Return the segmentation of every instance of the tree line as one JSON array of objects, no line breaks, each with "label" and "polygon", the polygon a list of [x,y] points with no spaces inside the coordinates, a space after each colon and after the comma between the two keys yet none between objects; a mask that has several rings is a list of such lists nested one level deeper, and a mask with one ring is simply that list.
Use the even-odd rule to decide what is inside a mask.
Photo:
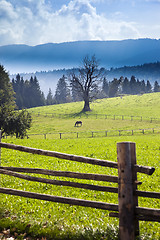
[{"label": "tree line", "polygon": [[[76,79],[79,79],[76,73],[72,72],[69,77],[64,75],[58,80],[54,96],[50,87],[47,96],[45,97],[43,92],[41,91],[39,83],[37,78],[31,76],[30,80],[24,80],[18,73],[15,79],[12,79],[12,84],[16,99],[16,104],[19,109],[28,108],[47,105],[51,105],[72,102],[80,101],[84,100],[84,90],[81,84],[76,83]],[[91,99],[96,99],[109,98],[127,94],[133,95],[138,94],[157,92],[160,92],[160,86],[158,82],[159,81],[155,81],[153,86],[148,79],[147,81],[137,79],[134,75],[130,79],[126,77],[121,76],[119,79],[115,77],[112,81],[108,81],[105,75],[105,71],[103,68],[95,71],[103,73],[101,77],[97,82],[99,83],[94,83],[91,90],[91,86],[89,86],[89,92],[85,94],[90,94],[89,102],[93,100]]]}]

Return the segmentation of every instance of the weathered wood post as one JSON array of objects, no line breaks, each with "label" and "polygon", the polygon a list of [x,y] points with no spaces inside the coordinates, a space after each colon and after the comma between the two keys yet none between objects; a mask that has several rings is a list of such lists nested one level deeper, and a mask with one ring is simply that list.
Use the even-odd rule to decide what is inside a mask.
[{"label": "weathered wood post", "polygon": [[133,190],[133,186],[132,181],[133,183],[132,170],[132,155],[133,151],[131,150],[134,143],[128,142],[119,142],[121,143],[117,143],[117,150],[118,170],[118,176],[119,180],[118,189],[119,212],[119,234],[120,240],[134,240],[135,238],[134,216],[134,203]]},{"label": "weathered wood post", "polygon": [[[133,193],[134,209],[134,211],[137,205],[138,207],[138,197],[135,193],[137,189],[137,183],[138,185],[137,178],[137,173],[134,166],[135,165],[137,164],[136,155],[136,144],[132,142],[131,145],[131,159],[132,171]],[[134,225],[135,237],[139,236],[140,232],[139,227],[139,221],[136,217],[135,211],[134,213]]]}]

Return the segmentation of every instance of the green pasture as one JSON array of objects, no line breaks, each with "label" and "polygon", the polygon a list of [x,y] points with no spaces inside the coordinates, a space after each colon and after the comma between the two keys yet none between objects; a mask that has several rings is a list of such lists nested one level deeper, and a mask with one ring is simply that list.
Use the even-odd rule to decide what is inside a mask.
[{"label": "green pasture", "polygon": [[[23,239],[24,233],[31,236],[34,239],[41,239],[43,235],[48,239],[107,239],[118,239],[118,220],[114,218],[110,218],[108,211],[101,210],[48,202],[1,194],[0,209],[0,230],[10,228],[12,232],[17,232],[19,239]],[[126,141],[136,142],[137,164],[147,166],[155,167],[155,171],[151,177],[144,174],[138,174],[138,180],[142,181],[142,185],[138,186],[138,190],[159,192],[160,182],[160,135],[157,130],[157,133],[139,134],[125,136],[91,137],[85,137],[69,139],[55,139],[47,135],[47,139],[39,137],[24,139],[16,139],[14,138],[2,139],[1,141],[35,148],[55,151],[84,156],[113,161],[117,161],[116,146],[117,142]],[[147,120],[141,121],[138,118],[132,121],[129,119],[103,119],[90,116],[87,119],[84,113],[80,118],[78,112],[83,108],[83,103],[76,103],[50,106],[37,108],[28,110],[33,112],[33,124],[29,134],[48,133],[53,131],[57,133],[61,132],[72,132],[76,131],[85,132],[106,130],[148,128],[159,127],[160,122],[151,122]],[[29,167],[34,168],[41,168],[54,170],[104,174],[117,176],[117,170],[98,166],[49,157],[30,154],[2,148],[1,151],[1,166]],[[120,98],[99,100],[91,105],[92,111],[88,114],[103,114],[151,117],[160,118],[160,94],[147,94],[140,96],[127,96]],[[21,190],[53,195],[113,203],[118,203],[118,195],[116,194],[81,189],[69,187],[65,187],[27,181],[12,177],[1,175],[1,187],[12,188]],[[160,240],[160,223],[146,222],[141,221],[140,224],[141,239],[148,240]],[[139,206],[160,209],[160,200],[139,197]],[[69,179],[71,181],[110,186],[117,186],[117,184],[103,182],[83,180]],[[45,117],[46,112],[51,113],[55,113],[72,114],[71,116],[63,118]],[[74,122],[82,118],[83,126],[75,129]],[[67,178],[37,175],[45,178],[67,180]],[[148,112],[145,112],[144,106]],[[38,112],[41,115],[37,116]]]},{"label": "green pasture", "polygon": [[[77,132],[85,132],[87,135],[87,132],[98,131],[126,130],[134,130],[143,129],[158,128],[159,132],[160,122],[160,93],[153,93],[151,94],[147,94],[135,96],[128,96],[113,98],[104,99],[95,101],[96,102],[91,103],[91,107],[92,111],[85,113],[81,113],[83,106],[83,102],[70,103],[41,107],[34,108],[28,110],[32,113],[33,119],[32,126],[28,134],[49,134]],[[83,123],[82,127],[74,127],[74,125],[77,120],[81,120]]]},{"label": "green pasture", "polygon": [[[157,93],[138,95],[131,95],[120,97],[111,98],[99,99],[96,100],[91,103],[91,109],[92,111],[86,114],[98,114],[119,115],[137,116],[150,117],[156,117],[154,118],[160,117],[159,107],[160,105],[160,94],[159,92]],[[33,108],[34,109],[29,109],[29,111],[34,113],[35,114],[44,114],[48,113],[53,114],[71,114],[72,117],[79,117],[84,104],[83,102],[73,102],[75,103],[70,103],[54,105],[50,106]]]}]

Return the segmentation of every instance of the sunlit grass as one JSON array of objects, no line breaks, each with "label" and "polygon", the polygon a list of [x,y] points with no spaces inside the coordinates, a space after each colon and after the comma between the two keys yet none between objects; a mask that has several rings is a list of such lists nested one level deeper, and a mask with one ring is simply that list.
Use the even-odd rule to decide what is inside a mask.
[{"label": "sunlit grass", "polygon": [[[79,115],[75,119],[75,114],[81,111],[84,103],[69,103],[71,104],[57,105],[32,109],[28,110],[33,112],[33,124],[29,134],[58,132],[81,132],[81,138],[76,138],[76,133],[73,139],[61,138],[53,139],[51,135],[47,135],[47,140],[38,136],[34,138],[22,139],[8,138],[1,141],[35,148],[55,151],[107,160],[113,161],[117,161],[116,144],[123,141],[131,141],[136,143],[137,160],[137,164],[142,165],[155,167],[156,170],[152,176],[148,176],[144,174],[138,174],[138,180],[142,181],[142,185],[138,186],[138,190],[159,192],[160,180],[160,138],[159,133],[140,134],[127,136],[123,136],[91,137],[87,138],[82,134],[90,134],[91,131],[126,129],[133,129],[158,127],[160,122],[140,121],[138,118],[132,121],[129,119],[101,119],[91,116],[87,118],[85,115],[82,116],[83,126],[75,129],[74,125],[75,121],[79,119]],[[47,239],[109,239],[118,239],[118,220],[114,218],[109,218],[109,211],[67,205],[1,194],[0,209],[0,229],[6,228],[15,229],[21,233],[27,232],[28,235],[32,235],[33,239],[39,236],[47,236]],[[117,175],[117,169],[107,168],[42,156],[5,149],[1,149],[1,165],[5,166],[28,167],[50,169],[55,170],[105,174],[110,175]],[[128,96],[121,98],[99,100],[91,104],[92,112],[88,114],[126,115],[130,116],[133,115],[147,117],[160,117],[160,93],[155,94],[146,94],[142,96]],[[4,187],[60,196],[77,198],[118,204],[118,194],[76,189],[76,188],[56,186],[47,184],[31,182],[12,177],[1,175],[1,186]],[[140,227],[141,239],[145,239],[160,240],[159,229],[160,231],[160,223],[140,222]],[[139,197],[139,207],[160,208],[160,200]],[[44,117],[47,111],[57,113],[74,114],[67,118],[58,118]],[[117,186],[117,184],[84,180],[70,180],[72,181],[109,186]],[[44,178],[68,180],[65,178],[59,178],[48,176]],[[35,117],[39,111],[40,115]]]}]

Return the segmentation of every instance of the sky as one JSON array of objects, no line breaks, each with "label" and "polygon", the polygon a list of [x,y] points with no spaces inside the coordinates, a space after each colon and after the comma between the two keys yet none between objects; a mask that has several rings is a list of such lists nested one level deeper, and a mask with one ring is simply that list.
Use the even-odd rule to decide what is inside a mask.
[{"label": "sky", "polygon": [[32,46],[48,43],[56,43],[87,40],[118,40],[144,38],[151,38],[160,39],[160,0],[0,0],[0,46],[12,44],[26,44]]}]

